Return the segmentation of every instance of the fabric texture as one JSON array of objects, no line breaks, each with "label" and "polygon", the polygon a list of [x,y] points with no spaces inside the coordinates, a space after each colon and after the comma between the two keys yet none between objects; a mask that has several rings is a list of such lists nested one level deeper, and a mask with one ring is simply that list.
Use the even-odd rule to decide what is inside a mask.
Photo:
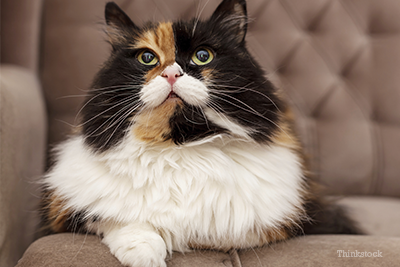
[{"label": "fabric texture", "polygon": [[338,199],[338,203],[346,207],[354,220],[358,222],[363,230],[369,235],[384,236],[400,237],[400,201],[398,198],[365,196],[352,196]]},{"label": "fabric texture", "polygon": [[[172,267],[197,266],[208,267],[238,267],[275,266],[295,267],[302,266],[329,266],[333,267],[352,266],[361,266],[370,267],[374,266],[389,267],[396,266],[400,260],[398,249],[400,245],[400,238],[393,238],[373,236],[346,236],[322,235],[301,237],[262,248],[243,251],[239,251],[238,255],[231,253],[225,253],[213,251],[196,251],[184,254],[174,253],[172,258],[167,259],[167,266]],[[54,267],[58,266],[101,267],[122,267],[119,261],[111,254],[106,246],[102,244],[97,236],[87,235],[59,234],[42,238],[34,243],[27,251],[16,267]],[[364,252],[365,257],[353,257],[347,256],[342,252],[351,253]]]},{"label": "fabric texture", "polygon": [[0,25],[1,29],[1,62],[5,64],[13,64],[27,68],[37,73],[39,66],[39,58],[40,32],[43,0],[1,0],[1,21]]},{"label": "fabric texture", "polygon": [[43,98],[40,83],[36,75],[24,68],[11,65],[1,65],[0,70],[1,75],[0,82],[1,103],[0,114],[0,166],[0,267],[14,266],[25,250],[36,237],[39,223],[37,207],[40,194],[38,180],[43,172],[44,168],[46,137],[46,118]]},{"label": "fabric texture", "polygon": [[[27,250],[23,259],[19,261],[17,267],[39,266],[43,267],[58,266],[65,266],[67,262],[69,266],[77,266],[82,267],[96,266],[119,267],[123,265],[111,254],[108,247],[100,242],[100,240],[97,236],[91,235],[58,234],[56,235],[48,236],[38,240]],[[229,254],[212,251],[197,251],[193,253],[182,254],[176,253],[173,258],[168,260],[168,266],[208,266],[219,267],[232,266]]]},{"label": "fabric texture", "polygon": [[[399,248],[400,166],[400,74],[400,0],[252,0],[247,2],[250,21],[247,37],[248,48],[265,70],[272,81],[281,88],[294,110],[299,133],[310,158],[312,171],[329,192],[336,195],[354,195],[339,201],[348,207],[353,216],[371,236],[312,236],[295,239],[262,249],[227,253],[200,251],[183,255],[175,253],[168,266],[353,266],[396,266],[400,260],[394,253]],[[15,65],[1,68],[1,96],[0,259],[0,267],[12,267],[34,237],[37,223],[33,207],[37,202],[35,184],[30,181],[43,174],[44,147],[50,148],[71,133],[71,125],[77,125],[77,114],[93,77],[111,50],[103,33],[105,0],[42,0],[1,0],[1,62]],[[46,237],[35,242],[26,252],[18,266],[121,266],[97,237],[67,234]],[[209,17],[220,1],[194,0],[114,0],[139,25],[148,20],[159,21],[182,18]],[[382,251],[384,257],[338,257],[337,250]]]}]

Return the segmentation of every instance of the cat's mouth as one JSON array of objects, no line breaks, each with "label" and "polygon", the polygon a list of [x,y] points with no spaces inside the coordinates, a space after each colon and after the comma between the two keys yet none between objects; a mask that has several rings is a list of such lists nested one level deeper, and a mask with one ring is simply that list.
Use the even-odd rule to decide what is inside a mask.
[{"label": "cat's mouth", "polygon": [[169,101],[183,101],[183,99],[177,94],[173,91],[171,89],[171,91],[168,95],[164,102]]},{"label": "cat's mouth", "polygon": [[168,96],[167,99],[174,98],[179,98],[180,100],[180,98],[175,92],[171,91]]}]

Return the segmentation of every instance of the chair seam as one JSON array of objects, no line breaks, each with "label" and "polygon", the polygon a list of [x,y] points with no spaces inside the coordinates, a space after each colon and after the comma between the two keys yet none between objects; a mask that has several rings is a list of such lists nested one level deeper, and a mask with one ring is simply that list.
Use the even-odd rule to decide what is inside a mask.
[{"label": "chair seam", "polygon": [[232,265],[232,267],[243,267],[243,265],[242,265],[240,257],[236,249],[231,249],[228,253],[230,257]]}]

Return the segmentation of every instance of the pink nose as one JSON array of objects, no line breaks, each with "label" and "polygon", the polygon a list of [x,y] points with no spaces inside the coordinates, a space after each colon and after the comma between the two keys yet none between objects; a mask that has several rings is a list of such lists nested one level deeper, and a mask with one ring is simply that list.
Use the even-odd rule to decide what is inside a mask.
[{"label": "pink nose", "polygon": [[170,83],[172,87],[173,85],[180,76],[182,76],[182,73],[178,65],[176,64],[169,66],[165,68],[166,69],[162,72],[161,76],[166,78],[169,83]]}]

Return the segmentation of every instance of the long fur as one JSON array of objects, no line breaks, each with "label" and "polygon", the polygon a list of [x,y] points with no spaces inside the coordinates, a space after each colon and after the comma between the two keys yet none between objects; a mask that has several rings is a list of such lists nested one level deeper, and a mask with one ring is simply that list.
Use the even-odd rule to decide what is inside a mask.
[{"label": "long fur", "polygon": [[[116,257],[124,264],[130,266],[165,266],[166,252],[179,251],[183,252],[198,248],[228,250],[261,246],[303,234],[356,234],[360,232],[342,208],[327,202],[318,194],[308,172],[305,157],[295,132],[290,111],[277,90],[265,77],[264,73],[245,48],[245,38],[247,27],[246,4],[244,0],[224,0],[208,21],[194,20],[187,22],[148,24],[141,28],[136,26],[116,4],[108,3],[106,7],[107,32],[113,49],[110,57],[96,76],[82,111],[82,122],[79,132],[58,146],[55,152],[56,163],[44,178],[44,213],[53,232],[84,231],[98,234]],[[214,56],[205,65],[194,63],[193,58],[200,49],[205,49]],[[138,57],[146,51],[157,59],[148,64]],[[167,77],[164,71],[167,67],[170,71],[174,77]]]}]

